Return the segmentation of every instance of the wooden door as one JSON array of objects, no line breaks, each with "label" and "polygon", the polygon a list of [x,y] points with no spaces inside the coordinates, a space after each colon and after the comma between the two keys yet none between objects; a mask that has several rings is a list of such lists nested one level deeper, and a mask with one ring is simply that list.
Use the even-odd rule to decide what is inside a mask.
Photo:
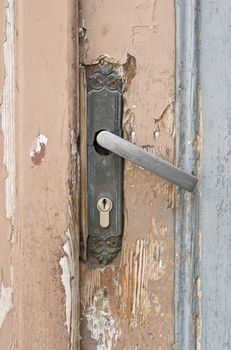
[{"label": "wooden door", "polygon": [[[0,350],[89,350],[228,350],[231,344],[230,271],[230,184],[231,165],[230,156],[231,135],[230,56],[231,49],[230,0],[177,0],[79,0],[1,0],[0,5]],[[86,263],[86,239],[82,226],[85,209],[81,203],[82,179],[84,158],[79,153],[79,139],[83,138],[80,126],[86,107],[82,98],[86,93],[83,74],[101,59],[109,61],[123,80],[123,130],[125,139],[197,176],[198,184],[193,194],[180,190],[126,160],[123,174],[124,222],[122,249],[116,258],[103,268],[92,268]]]},{"label": "wooden door", "polygon": [[[124,234],[121,254],[105,268],[91,268],[84,261],[80,262],[81,349],[86,350],[136,349],[165,350],[170,349],[174,341],[174,307],[173,303],[174,293],[174,189],[172,185],[127,161],[126,160],[123,179],[124,195]],[[80,2],[80,71],[84,70],[103,59],[114,65],[121,75],[123,82],[123,96],[124,100],[123,121],[124,138],[148,151],[173,163],[175,158],[174,146],[175,136],[174,103],[175,61],[175,27],[174,0],[156,1],[111,1],[105,0],[99,1],[87,0]]]},{"label": "wooden door", "polygon": [[77,235],[74,226],[76,212],[73,208],[71,194],[76,194],[74,170],[76,162],[76,40],[76,4],[74,0],[62,1],[26,1],[5,0],[0,2],[0,106],[1,123],[0,144],[0,275],[0,349],[41,350],[77,349],[77,335],[78,321],[77,316],[78,292],[78,242],[74,242]]}]

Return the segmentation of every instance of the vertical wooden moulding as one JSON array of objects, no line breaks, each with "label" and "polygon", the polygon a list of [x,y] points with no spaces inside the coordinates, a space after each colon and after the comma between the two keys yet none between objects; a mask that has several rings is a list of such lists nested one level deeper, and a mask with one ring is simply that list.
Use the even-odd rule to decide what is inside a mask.
[{"label": "vertical wooden moulding", "polygon": [[80,105],[79,111],[80,115],[80,127],[79,131],[80,153],[80,256],[85,262],[87,258],[87,246],[88,232],[87,211],[88,213],[87,204],[87,95],[86,76],[85,67],[80,65],[79,70],[79,83]]},{"label": "vertical wooden moulding", "polygon": [[[76,135],[78,131],[78,84],[78,30],[78,2],[71,0],[64,2],[42,1],[23,1],[16,2],[16,33],[17,55],[16,60],[17,96],[17,150],[17,197],[16,201],[17,219],[17,239],[14,250],[15,316],[15,336],[18,350],[31,349],[60,349],[79,350],[79,276],[78,195],[78,157],[76,153]],[[35,141],[41,133],[48,139],[45,155],[40,163],[35,165],[30,156]]]},{"label": "vertical wooden moulding", "polygon": [[[199,1],[195,0],[191,2],[180,1],[176,2],[176,157],[177,165],[189,173],[193,173],[198,176],[199,153],[198,144],[199,131],[198,110],[198,46],[199,30],[198,25]],[[195,349],[196,339],[197,310],[198,300],[197,292],[198,264],[198,253],[199,249],[198,240],[198,205],[199,201],[198,196],[197,187],[195,192],[191,194],[178,189],[176,192],[176,200],[177,206],[176,210],[175,231],[175,261],[176,265],[175,274],[175,345],[177,349],[182,350],[186,349],[191,350]]]}]

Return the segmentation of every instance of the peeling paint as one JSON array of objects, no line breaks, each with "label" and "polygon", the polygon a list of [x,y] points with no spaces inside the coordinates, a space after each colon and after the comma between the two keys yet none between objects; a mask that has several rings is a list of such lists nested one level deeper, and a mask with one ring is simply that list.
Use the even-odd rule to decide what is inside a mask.
[{"label": "peeling paint", "polygon": [[[17,9],[15,27],[7,18],[7,23],[15,33],[15,41],[18,54],[16,58],[16,97],[15,106],[17,118],[16,139],[17,168],[16,175],[17,190],[16,203],[16,221],[17,239],[11,247],[10,254],[6,253],[1,260],[4,271],[4,287],[11,286],[5,265],[11,263],[15,266],[13,290],[13,308],[4,323],[2,329],[7,335],[8,344],[12,337],[13,346],[22,349],[42,348],[53,349],[77,349],[78,335],[78,322],[72,327],[74,315],[78,306],[74,309],[72,305],[77,305],[78,291],[73,288],[72,260],[72,242],[64,235],[69,225],[67,212],[70,198],[71,176],[71,156],[75,151],[70,154],[70,129],[76,129],[76,80],[78,76],[76,62],[76,20],[77,4],[73,1],[55,6],[50,0],[41,3],[29,2],[26,7],[20,1],[15,4]],[[0,348],[5,350],[11,347],[2,346],[2,333],[1,333]],[[4,7],[13,0],[4,0]],[[77,271],[78,257],[76,253],[75,266]],[[10,114],[6,110],[6,121]],[[36,168],[40,163],[43,168]],[[72,295],[76,296],[74,303]],[[45,90],[43,86],[50,86]],[[6,151],[10,148],[5,146]],[[9,237],[8,231],[5,236]],[[32,214],[28,214],[28,209]]]},{"label": "peeling paint", "polygon": [[36,145],[35,149],[30,151],[30,156],[33,163],[33,164],[38,166],[43,162],[45,155],[46,151],[46,147],[48,140],[48,139],[45,135],[41,134],[39,134],[36,139]]},{"label": "peeling paint", "polygon": [[96,340],[97,344],[96,350],[111,350],[115,347],[120,332],[115,321],[112,316],[109,305],[109,300],[107,295],[107,291],[102,289],[98,289],[95,293],[93,297],[93,301],[91,305],[90,305],[85,309],[84,314],[87,320],[87,327],[91,334],[92,339]]},{"label": "peeling paint", "polygon": [[64,287],[65,293],[65,297],[66,317],[65,325],[67,328],[69,336],[71,332],[71,321],[72,301],[72,295],[71,291],[72,289],[71,285],[71,281],[73,277],[73,268],[70,245],[70,239],[71,239],[69,231],[68,230],[67,235],[69,238],[68,240],[63,247],[64,251],[66,255],[60,259],[59,264],[62,270],[61,280]]},{"label": "peeling paint", "polygon": [[128,91],[129,86],[130,86],[132,81],[134,78],[136,74],[137,65],[136,64],[136,58],[133,56],[129,54],[127,54],[127,59],[126,63],[123,65],[124,75],[124,84],[123,88],[124,92]]},{"label": "peeling paint", "polygon": [[10,287],[5,287],[2,279],[0,275],[0,330],[6,317],[9,312],[12,308],[12,288]]},{"label": "peeling paint", "polygon": [[[124,226],[123,249],[119,260],[102,271],[90,269],[80,261],[80,291],[83,308],[81,349],[97,348],[98,350],[111,348],[102,340],[107,330],[103,325],[104,319],[104,289],[108,294],[107,298],[110,303],[109,318],[115,322],[113,330],[117,337],[117,343],[112,345],[113,349],[170,349],[173,342],[173,303],[174,252],[173,213],[169,206],[169,192],[170,186],[161,180],[129,162],[125,162],[124,177]],[[132,0],[118,2],[112,13],[109,2],[103,0],[99,5],[92,0],[80,1],[82,9],[80,16],[86,20],[84,26],[88,32],[88,40],[83,63],[91,62],[103,52],[107,52],[119,62],[123,69],[124,90],[123,138],[172,162],[174,161],[174,104],[169,105],[174,95],[174,2],[164,1],[140,1],[135,4]],[[155,116],[159,120],[159,134],[153,135],[156,129]],[[127,52],[132,54],[131,61],[124,64]]]},{"label": "peeling paint", "polygon": [[5,77],[5,83],[3,89],[2,103],[0,107],[1,125],[4,137],[4,156],[3,161],[6,167],[7,175],[5,179],[5,199],[6,215],[8,219],[12,218],[15,205],[15,107],[14,109],[15,95],[14,60],[14,0],[9,0],[6,9],[6,40],[3,47],[4,51]]},{"label": "peeling paint", "polygon": [[13,257],[12,244],[15,238],[14,221],[15,199],[15,80],[14,43],[14,0],[3,0],[0,6],[0,32],[0,112],[0,173],[1,171],[0,181],[0,260],[0,349],[10,349],[13,341],[14,326],[13,323],[13,312],[10,312],[13,306],[12,298],[13,288]]},{"label": "peeling paint", "polygon": [[136,128],[135,115],[133,111],[129,108],[127,108],[124,112],[123,120],[123,124],[124,138],[128,141],[133,142],[131,143],[136,144]]},{"label": "peeling paint", "polygon": [[174,136],[175,128],[174,117],[173,119],[174,111],[174,102],[171,98],[168,104],[163,111],[160,116],[156,117],[154,117],[154,129],[153,136],[155,140],[159,139],[161,134],[161,130],[167,131],[168,132],[170,136]]}]

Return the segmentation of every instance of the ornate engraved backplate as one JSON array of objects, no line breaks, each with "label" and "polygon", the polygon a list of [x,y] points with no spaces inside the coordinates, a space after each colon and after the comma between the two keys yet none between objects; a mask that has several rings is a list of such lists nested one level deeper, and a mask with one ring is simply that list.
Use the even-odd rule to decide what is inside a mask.
[{"label": "ornate engraved backplate", "polygon": [[[122,186],[123,162],[120,157],[101,148],[95,141],[97,133],[103,130],[107,130],[118,135],[122,135],[122,80],[111,64],[102,60],[99,64],[87,67],[87,127],[87,185],[88,189],[87,206],[88,235],[87,250],[87,260],[89,264],[94,267],[102,267],[110,263],[117,255],[121,248],[122,240],[123,219],[122,200]],[[112,202],[112,208],[109,215],[109,226],[105,228],[101,227],[99,218],[100,214],[97,208],[97,201],[103,197],[108,197]]]}]

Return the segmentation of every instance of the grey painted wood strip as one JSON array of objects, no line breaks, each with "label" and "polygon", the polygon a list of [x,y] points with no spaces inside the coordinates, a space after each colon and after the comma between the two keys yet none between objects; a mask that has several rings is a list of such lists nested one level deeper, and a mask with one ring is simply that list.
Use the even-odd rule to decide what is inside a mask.
[{"label": "grey painted wood strip", "polygon": [[[198,21],[199,1],[195,0],[188,1],[182,0],[177,0],[175,4],[176,8],[176,157],[177,165],[186,171],[193,171],[197,176],[197,159],[198,155],[196,149],[198,126],[197,89],[198,91],[198,32],[199,34]],[[196,346],[197,320],[197,291],[197,286],[196,282],[198,274],[197,267],[198,255],[198,195],[197,190],[192,196],[188,193],[178,190],[176,194],[178,206],[176,210],[175,231],[175,262],[176,266],[175,271],[175,343],[173,348],[179,350],[195,350]]]},{"label": "grey painted wood strip", "polygon": [[188,191],[192,192],[195,187],[197,182],[197,178],[192,175],[187,173],[168,162],[152,154],[147,152],[133,144],[110,132],[106,131],[101,131],[97,136],[97,141],[99,145],[112,152],[122,157],[131,161],[149,171],[178,186]]},{"label": "grey painted wood strip", "polygon": [[231,67],[231,0],[202,0],[201,4],[200,27],[201,32],[200,47],[200,84],[202,99],[203,134],[202,141],[202,183],[200,205],[200,224],[202,240],[201,280],[202,290],[202,350],[216,350],[231,349],[231,219]]}]

